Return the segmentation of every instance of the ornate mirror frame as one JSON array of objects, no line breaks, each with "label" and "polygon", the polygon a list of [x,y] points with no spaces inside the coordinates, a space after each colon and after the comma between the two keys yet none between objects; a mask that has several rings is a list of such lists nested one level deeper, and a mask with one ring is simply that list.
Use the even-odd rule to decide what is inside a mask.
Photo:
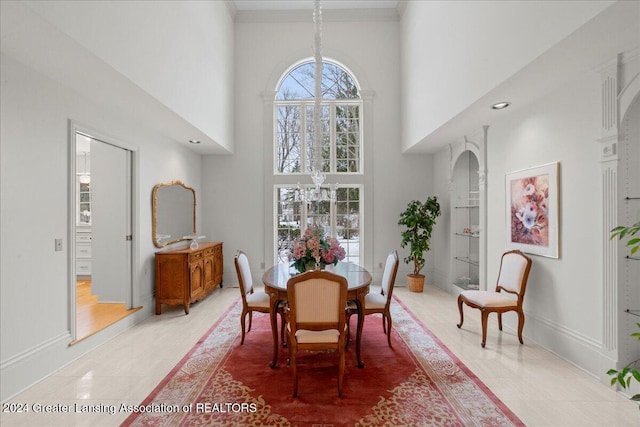
[{"label": "ornate mirror frame", "polygon": [[[174,243],[189,240],[183,236],[196,234],[196,194],[194,189],[185,185],[182,181],[177,180],[169,183],[161,183],[154,186],[152,193],[152,237],[154,245],[160,248]],[[161,209],[168,204],[167,203],[160,203],[159,207],[158,194],[162,188],[175,187],[179,187],[191,193],[193,201],[192,206],[192,211],[189,215],[192,221],[190,226],[191,230],[180,231],[178,236],[170,236],[165,239],[158,235],[158,214],[162,219],[163,215],[163,212],[158,213],[159,208]],[[170,206],[173,203],[169,200],[168,205]],[[183,221],[188,221],[188,218]]]}]

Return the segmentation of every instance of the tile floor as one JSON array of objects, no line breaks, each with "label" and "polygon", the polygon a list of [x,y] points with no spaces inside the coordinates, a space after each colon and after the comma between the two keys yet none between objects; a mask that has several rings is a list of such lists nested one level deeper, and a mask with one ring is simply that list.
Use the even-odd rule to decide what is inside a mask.
[{"label": "tile floor", "polygon": [[[495,319],[491,319],[486,349],[480,347],[480,323],[478,310],[466,310],[464,330],[457,329],[458,315],[455,297],[433,287],[426,287],[423,293],[412,293],[403,287],[396,287],[395,293],[431,330],[454,353],[528,426],[640,426],[640,412],[635,404],[577,368],[530,342],[520,346],[513,331],[498,332]],[[203,301],[192,306],[188,317],[179,307],[165,308],[162,315],[151,317],[10,400],[14,403],[21,403],[58,405],[101,405],[139,404],[192,347],[239,295],[238,288],[225,287],[217,290]],[[21,426],[117,426],[127,417],[127,413],[31,413],[0,413],[0,425],[4,427]],[[363,355],[366,364],[366,350]]]}]

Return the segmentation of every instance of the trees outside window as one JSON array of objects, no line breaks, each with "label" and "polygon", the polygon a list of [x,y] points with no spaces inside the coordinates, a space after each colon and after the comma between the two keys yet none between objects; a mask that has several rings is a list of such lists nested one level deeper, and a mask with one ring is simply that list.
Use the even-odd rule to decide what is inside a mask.
[{"label": "trees outside window", "polygon": [[321,168],[326,174],[328,182],[339,182],[341,176],[350,175],[349,182],[358,182],[350,185],[338,185],[336,204],[327,201],[307,203],[295,200],[297,187],[285,183],[292,181],[286,177],[298,175],[301,181],[309,184],[313,157],[314,126],[313,122],[315,66],[313,60],[303,62],[293,67],[281,80],[277,92],[274,115],[274,178],[275,184],[274,201],[277,208],[275,227],[276,244],[275,249],[277,262],[286,262],[291,245],[309,225],[322,226],[327,234],[338,237],[347,254],[346,261],[361,263],[360,250],[362,214],[360,210],[364,178],[363,171],[361,119],[362,115],[362,102],[357,84],[352,74],[339,64],[325,59],[323,66],[321,89],[322,96],[321,111],[322,140],[321,145]]}]

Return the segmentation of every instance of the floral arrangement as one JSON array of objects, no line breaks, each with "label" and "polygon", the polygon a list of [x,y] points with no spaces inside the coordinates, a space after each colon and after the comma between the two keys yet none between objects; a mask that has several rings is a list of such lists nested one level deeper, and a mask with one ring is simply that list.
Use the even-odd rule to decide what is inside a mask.
[{"label": "floral arrangement", "polygon": [[303,236],[295,241],[291,251],[291,255],[293,262],[291,266],[302,273],[308,269],[317,268],[323,269],[326,265],[330,264],[334,265],[345,258],[346,254],[344,249],[340,245],[337,239],[329,236],[325,237],[324,231],[320,228],[315,228],[311,227],[307,228]]}]

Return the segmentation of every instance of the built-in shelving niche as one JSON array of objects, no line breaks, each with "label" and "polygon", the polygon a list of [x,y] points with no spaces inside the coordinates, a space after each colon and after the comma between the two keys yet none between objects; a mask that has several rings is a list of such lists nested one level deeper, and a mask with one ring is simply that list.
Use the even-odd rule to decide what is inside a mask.
[{"label": "built-in shelving niche", "polygon": [[451,201],[452,205],[451,213],[452,235],[452,285],[463,290],[480,289],[480,212],[479,163],[475,154],[468,150],[462,152],[455,161],[452,171]]},{"label": "built-in shelving niche", "polygon": [[[621,196],[618,206],[618,224],[629,226],[640,221],[640,125],[636,119],[640,114],[640,98],[636,98],[629,108],[620,125],[620,135],[618,151],[619,157],[618,189]],[[619,366],[625,366],[630,362],[640,358],[640,346],[635,338],[629,335],[638,331],[637,323],[640,323],[640,258],[640,253],[631,255],[625,244],[627,239],[619,243],[618,252],[619,256],[618,269],[618,294],[620,311],[619,324]]]}]

